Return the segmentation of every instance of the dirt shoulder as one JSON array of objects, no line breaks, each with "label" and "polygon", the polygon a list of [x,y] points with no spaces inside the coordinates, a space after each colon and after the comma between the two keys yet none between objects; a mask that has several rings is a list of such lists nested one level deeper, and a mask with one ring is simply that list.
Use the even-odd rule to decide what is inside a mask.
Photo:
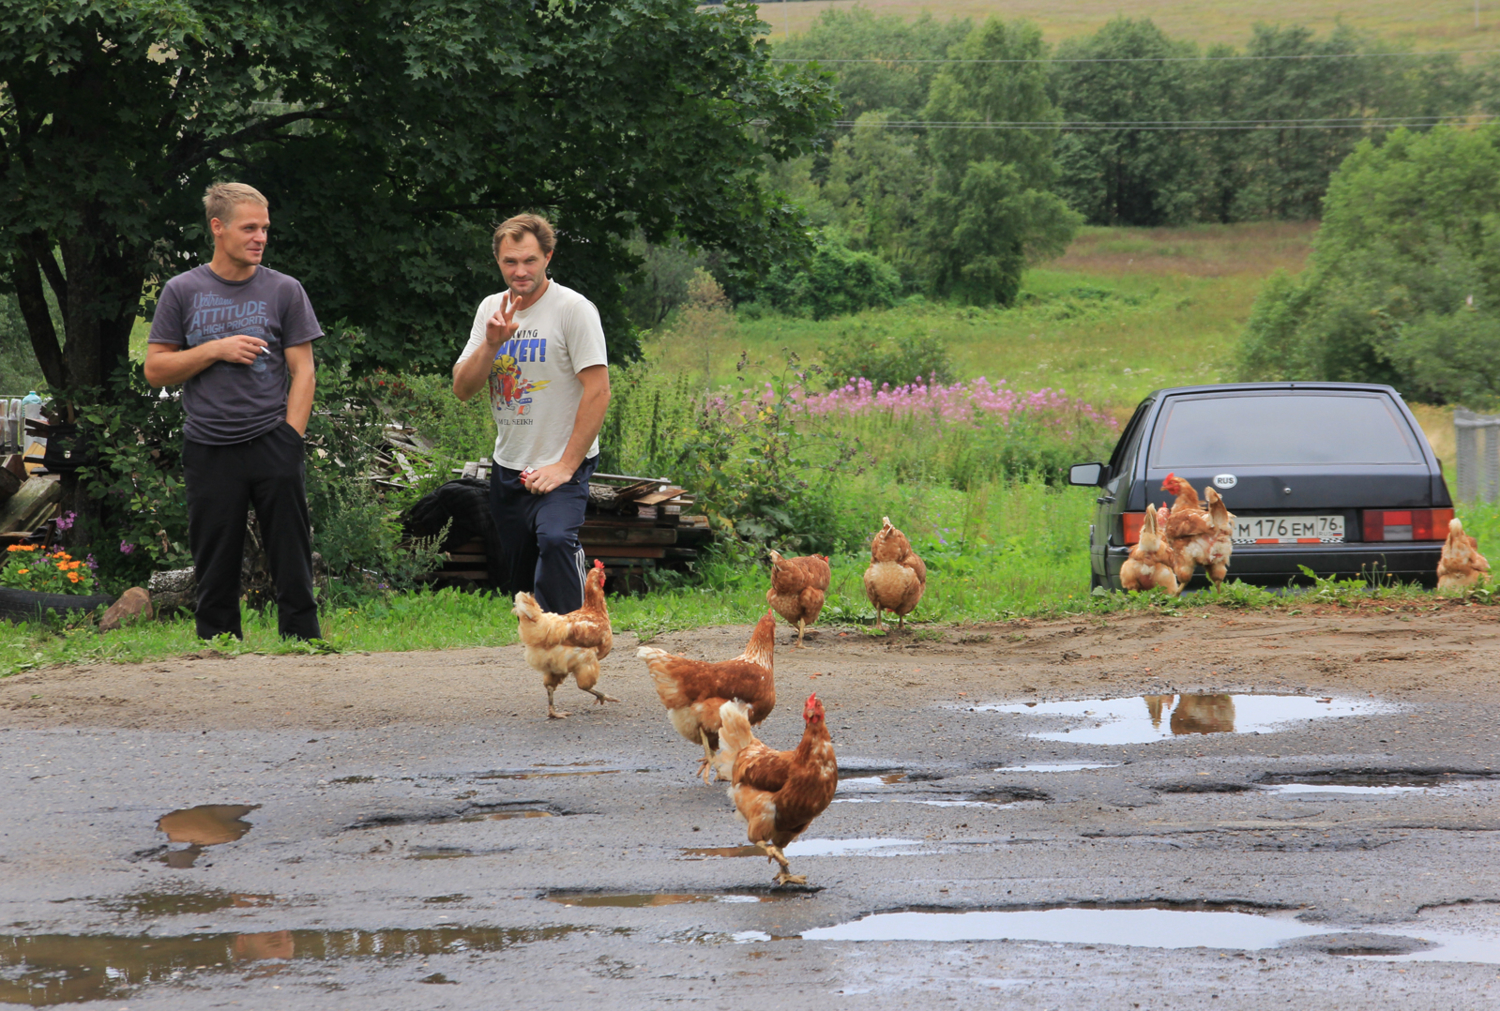
[{"label": "dirt shoulder", "polygon": [[[915,702],[1024,700],[1179,691],[1366,693],[1392,698],[1418,693],[1461,697],[1493,687],[1493,672],[1500,668],[1500,609],[1446,604],[1432,611],[1330,608],[1294,614],[1203,609],[1172,616],[1143,613],[1059,621],[1030,621],[921,630],[881,639],[861,629],[826,627],[801,650],[790,650],[785,630],[777,636],[777,676],[783,701],[808,689],[849,697],[838,689],[849,683],[861,705],[908,707]],[[42,669],[0,680],[0,727],[99,726],[161,730],[209,729],[354,728],[403,724],[436,727],[542,717],[546,703],[539,677],[525,665],[519,646],[499,648],[357,655],[225,657],[210,653],[136,665],[106,664]],[[659,719],[659,705],[632,636],[622,634],[604,664],[601,686],[622,701],[609,711]],[[652,643],[688,656],[722,660],[738,653],[749,636],[749,626],[705,628],[660,636]],[[585,720],[603,716],[569,685],[559,692],[559,701]]]}]

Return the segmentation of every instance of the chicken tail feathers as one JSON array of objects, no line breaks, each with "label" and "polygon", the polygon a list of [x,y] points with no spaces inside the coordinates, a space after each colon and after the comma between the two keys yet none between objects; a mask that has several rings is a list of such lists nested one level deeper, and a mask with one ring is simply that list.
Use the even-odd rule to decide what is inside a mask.
[{"label": "chicken tail feathers", "polygon": [[711,761],[718,780],[727,782],[732,780],[735,763],[741,751],[756,741],[749,719],[749,707],[747,703],[732,700],[724,703],[719,708],[720,725],[719,734],[719,748]]},{"label": "chicken tail feathers", "polygon": [[532,594],[525,592],[518,592],[515,597],[512,613],[522,620],[539,621],[543,612],[535,598]]}]

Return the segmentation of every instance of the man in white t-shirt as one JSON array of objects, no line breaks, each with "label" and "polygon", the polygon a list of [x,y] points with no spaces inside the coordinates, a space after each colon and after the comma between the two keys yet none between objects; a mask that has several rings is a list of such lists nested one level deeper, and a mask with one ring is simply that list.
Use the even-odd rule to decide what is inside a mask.
[{"label": "man in white t-shirt", "polygon": [[597,465],[598,437],[610,397],[605,341],[598,311],[586,297],[546,277],[556,238],[546,219],[525,213],[503,222],[494,232],[493,249],[507,289],[484,299],[478,307],[469,339],[453,370],[453,390],[464,401],[488,386],[496,432],[490,502],[499,538],[506,548],[507,592],[533,591],[543,609],[561,614],[582,606],[586,562],[577,533],[583,524],[589,478]]}]

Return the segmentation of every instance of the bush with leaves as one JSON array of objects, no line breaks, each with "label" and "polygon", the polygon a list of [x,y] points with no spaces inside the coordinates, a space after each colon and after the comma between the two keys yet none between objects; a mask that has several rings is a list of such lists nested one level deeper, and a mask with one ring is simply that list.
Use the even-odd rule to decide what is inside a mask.
[{"label": "bush with leaves", "polygon": [[901,292],[901,280],[895,268],[871,253],[853,251],[838,237],[825,233],[807,264],[777,264],[763,287],[764,296],[775,308],[790,315],[809,316],[818,320],[855,313],[868,308],[889,308],[895,304]]},{"label": "bush with leaves", "polygon": [[823,352],[824,376],[830,390],[862,378],[878,389],[885,385],[896,389],[915,382],[952,383],[955,377],[954,368],[946,341],[938,335],[923,328],[906,325],[895,325],[876,319],[862,318],[840,329],[836,341]]},{"label": "bush with leaves", "polygon": [[98,586],[93,571],[86,560],[75,559],[72,555],[61,549],[48,550],[39,545],[13,544],[7,547],[5,556],[0,556],[0,587],[44,593],[85,595],[97,592]]}]

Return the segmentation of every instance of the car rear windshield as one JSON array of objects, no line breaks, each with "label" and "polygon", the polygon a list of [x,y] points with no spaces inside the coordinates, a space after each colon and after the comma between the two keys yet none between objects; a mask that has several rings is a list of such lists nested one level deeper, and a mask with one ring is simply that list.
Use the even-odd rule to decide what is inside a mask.
[{"label": "car rear windshield", "polygon": [[1180,468],[1240,465],[1417,464],[1424,459],[1406,422],[1390,398],[1380,395],[1341,395],[1293,393],[1172,398],[1158,421],[1150,463],[1153,468]]}]

